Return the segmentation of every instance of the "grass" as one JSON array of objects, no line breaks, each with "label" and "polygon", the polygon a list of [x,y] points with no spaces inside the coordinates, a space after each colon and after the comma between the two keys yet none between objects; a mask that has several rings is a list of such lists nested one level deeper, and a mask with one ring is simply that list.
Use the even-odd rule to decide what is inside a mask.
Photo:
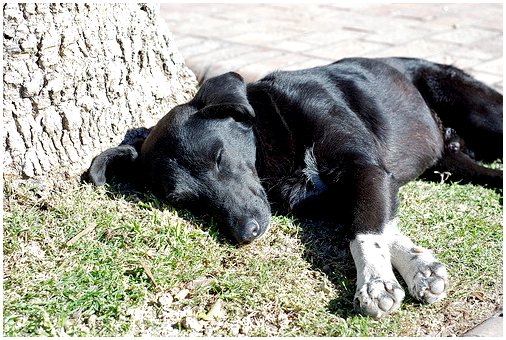
[{"label": "grass", "polygon": [[[71,182],[59,190],[48,192],[35,182],[6,180],[4,188],[3,244],[4,261],[3,336],[101,336],[134,335],[177,336],[183,335],[318,336],[380,336],[459,335],[493,313],[496,306],[502,304],[502,194],[484,188],[467,185],[434,184],[416,181],[401,189],[400,227],[419,244],[431,248],[448,268],[451,276],[451,286],[448,298],[433,306],[421,306],[408,297],[398,313],[379,321],[353,314],[353,303],[355,273],[347,245],[332,226],[316,223],[300,222],[290,217],[276,216],[267,235],[251,245],[237,248],[222,239],[216,226],[207,220],[196,218],[184,211],[176,211],[152,196],[138,193],[119,194],[109,190]],[[214,317],[208,315],[216,301],[221,301],[221,311]],[[187,325],[190,317],[199,321],[194,330]],[[71,240],[83,230],[89,232],[75,240]]]}]

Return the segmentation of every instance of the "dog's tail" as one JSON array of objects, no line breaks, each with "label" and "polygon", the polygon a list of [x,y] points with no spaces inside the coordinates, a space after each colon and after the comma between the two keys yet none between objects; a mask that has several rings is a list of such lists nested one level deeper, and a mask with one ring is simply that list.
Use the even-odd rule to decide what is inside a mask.
[{"label": "dog's tail", "polygon": [[139,185],[140,173],[139,156],[142,144],[151,130],[144,128],[133,129],[128,131],[122,143],[118,146],[106,150],[101,153],[92,160],[90,167],[83,175],[83,179],[92,183],[98,186],[103,185],[113,178]]},{"label": "dog's tail", "polygon": [[383,60],[399,70],[408,77],[422,95],[427,104],[436,114],[445,128],[452,127],[466,142],[467,148],[473,151],[475,159],[490,162],[503,157],[503,97],[501,93],[484,84],[458,68],[447,65],[439,64],[424,60],[409,58],[391,58]]}]

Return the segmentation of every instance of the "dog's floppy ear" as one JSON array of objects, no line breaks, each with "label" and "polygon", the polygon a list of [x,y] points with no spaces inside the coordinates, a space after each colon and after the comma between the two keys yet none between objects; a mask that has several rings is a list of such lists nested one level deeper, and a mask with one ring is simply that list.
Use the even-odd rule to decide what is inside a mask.
[{"label": "dog's floppy ear", "polygon": [[238,74],[234,72],[230,72],[219,76],[211,78],[205,81],[190,104],[198,109],[197,115],[208,118],[220,118],[231,117],[238,121],[248,121],[254,118],[255,114],[253,109],[249,103],[247,98],[246,85],[242,77]]},{"label": "dog's floppy ear", "polygon": [[120,145],[106,150],[94,158],[88,171],[87,174],[89,181],[98,186],[106,184],[106,174],[114,167],[118,165],[118,163],[132,163],[136,161],[138,157],[138,153],[132,145]]},{"label": "dog's floppy ear", "polygon": [[89,169],[83,174],[82,179],[98,186],[105,184],[110,177],[115,177],[122,180],[125,180],[134,184],[140,184],[139,161],[138,163],[139,155],[142,145],[150,132],[152,128],[148,129],[143,127],[138,128],[133,128],[127,131],[123,140],[119,146],[112,148],[106,150],[93,159]]}]

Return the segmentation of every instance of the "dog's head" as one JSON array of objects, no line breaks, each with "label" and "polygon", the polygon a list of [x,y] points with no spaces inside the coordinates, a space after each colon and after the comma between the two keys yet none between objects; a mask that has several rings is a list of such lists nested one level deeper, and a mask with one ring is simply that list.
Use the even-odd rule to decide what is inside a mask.
[{"label": "dog's head", "polygon": [[246,97],[246,87],[240,75],[232,72],[208,80],[203,84],[193,100],[186,104],[175,107],[154,126],[142,146],[140,154],[140,166],[154,192],[175,206],[209,214],[216,218],[220,226],[224,229],[239,243],[248,243],[262,235],[268,227],[270,220],[270,210],[266,194],[260,183],[255,167],[256,157],[256,147],[252,124],[255,114]]}]

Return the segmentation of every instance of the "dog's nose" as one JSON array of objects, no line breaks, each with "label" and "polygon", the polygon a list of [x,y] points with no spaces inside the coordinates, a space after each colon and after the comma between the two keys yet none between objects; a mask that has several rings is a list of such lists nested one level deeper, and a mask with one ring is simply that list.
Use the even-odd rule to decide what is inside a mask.
[{"label": "dog's nose", "polygon": [[245,243],[250,243],[260,235],[260,226],[258,222],[254,219],[249,219],[246,223],[243,228],[239,242],[244,244]]},{"label": "dog's nose", "polygon": [[259,235],[260,229],[259,223],[254,219],[252,219],[247,223],[246,228],[247,232],[248,231],[251,236],[256,237]]}]

